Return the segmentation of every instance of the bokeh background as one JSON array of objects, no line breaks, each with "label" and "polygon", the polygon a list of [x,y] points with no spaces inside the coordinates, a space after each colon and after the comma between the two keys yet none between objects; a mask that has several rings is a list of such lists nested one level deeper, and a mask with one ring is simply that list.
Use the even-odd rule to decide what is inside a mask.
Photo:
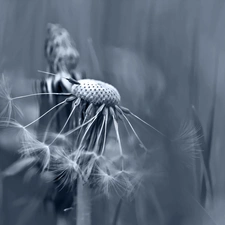
[{"label": "bokeh background", "polygon": [[[224,96],[225,74],[225,0],[219,0],[84,0],[19,0],[0,0],[0,71],[10,80],[13,95],[29,94],[34,91],[34,81],[43,77],[37,70],[46,70],[46,64],[44,54],[44,43],[47,23],[58,23],[67,29],[75,41],[81,56],[79,67],[85,70],[88,77],[104,80],[114,85],[120,91],[124,105],[162,131],[173,137],[182,122],[188,120],[193,113],[191,106],[195,106],[195,114],[202,126],[204,137],[204,148],[200,158],[204,159],[205,170],[210,178],[212,190],[202,188],[202,177],[199,173],[202,161],[198,158],[191,169],[187,172],[177,174],[174,165],[180,158],[175,156],[171,146],[161,147],[161,141],[157,146],[164,149],[154,155],[146,164],[149,169],[149,176],[144,184],[145,192],[141,192],[133,199],[122,203],[117,224],[199,224],[224,224],[225,196],[225,153],[224,148],[225,116],[225,100]],[[28,199],[34,195],[37,179],[31,184],[23,184],[23,173],[8,179],[4,182],[3,203],[0,215],[4,225],[24,224],[55,224],[54,218],[41,207],[35,207],[33,203],[34,213],[24,210],[26,204],[23,197],[28,195]],[[16,133],[1,130],[0,143],[0,169],[3,170],[18,158]],[[93,224],[112,224],[114,211],[119,207],[116,200],[110,202],[106,199],[100,199],[96,203],[93,215]],[[19,102],[25,116],[22,120],[24,124],[36,118],[39,112],[37,98]],[[164,164],[168,165],[169,175],[167,180],[154,177],[155,172],[152,165]],[[146,132],[142,125],[136,127],[146,144],[156,146],[150,141],[154,131]],[[194,193],[200,182],[200,188],[195,200],[178,192],[184,187],[194,186],[188,190]],[[200,205],[202,195],[209,196],[208,192],[213,192],[212,197],[206,197],[205,210]],[[94,41],[92,49],[88,43],[89,37]],[[106,205],[110,205],[108,212],[101,211]],[[94,58],[93,48],[97,56]]]}]

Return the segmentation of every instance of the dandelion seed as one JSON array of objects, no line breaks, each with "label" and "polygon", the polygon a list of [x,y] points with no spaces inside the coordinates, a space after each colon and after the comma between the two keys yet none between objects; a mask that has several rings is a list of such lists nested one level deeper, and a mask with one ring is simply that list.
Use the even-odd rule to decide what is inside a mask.
[{"label": "dandelion seed", "polygon": [[4,74],[3,73],[0,82],[0,98],[4,101],[1,101],[3,108],[0,113],[0,118],[5,117],[7,118],[7,121],[10,121],[13,114],[13,113],[18,115],[21,116],[23,115],[22,111],[17,107],[13,101],[13,98],[11,98],[11,88],[5,78]]},{"label": "dandelion seed", "polygon": [[98,186],[101,190],[104,193],[108,195],[109,195],[111,189],[113,188],[117,193],[118,195],[118,190],[122,187],[123,189],[123,184],[121,184],[119,180],[114,176],[103,170],[104,169],[99,168],[98,172],[97,174],[93,174],[95,175],[94,177],[96,182]]},{"label": "dandelion seed", "polygon": [[179,129],[175,139],[173,139],[173,143],[178,146],[179,146],[177,154],[179,155],[182,161],[183,165],[184,165],[191,168],[196,159],[200,157],[200,153],[202,152],[202,148],[201,143],[199,140],[203,136],[199,136],[199,128],[197,128],[193,125],[192,121],[184,121],[181,125]]},{"label": "dandelion seed", "polygon": [[118,196],[122,197],[126,195],[131,192],[130,191],[133,183],[129,182],[130,177],[128,176],[126,177],[127,174],[118,170],[114,167],[112,165],[108,166],[99,165],[99,166],[96,171],[96,173],[93,173],[93,178],[95,181],[97,185],[97,186],[100,190],[100,192],[102,192],[109,196],[112,191],[114,191]]},{"label": "dandelion seed", "polygon": [[37,161],[41,163],[42,165],[43,171],[48,168],[50,162],[51,154],[50,146],[38,140],[32,135],[30,133],[26,132],[27,135],[24,135],[23,138],[22,143],[22,147],[20,150],[21,154],[25,156],[33,156],[37,158]]},{"label": "dandelion seed", "polygon": [[74,158],[72,154],[69,154],[68,150],[65,150],[65,148],[61,146],[57,146],[52,153],[51,170],[56,174],[57,178],[60,182],[60,184],[62,187],[62,189],[65,185],[69,185],[73,186],[73,185],[77,178],[80,173],[81,175],[80,167],[79,165]]}]

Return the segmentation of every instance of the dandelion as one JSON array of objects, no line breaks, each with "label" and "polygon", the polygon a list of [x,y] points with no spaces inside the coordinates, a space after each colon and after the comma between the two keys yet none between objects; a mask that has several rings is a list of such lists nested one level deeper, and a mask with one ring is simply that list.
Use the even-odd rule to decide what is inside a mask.
[{"label": "dandelion", "polygon": [[[120,132],[120,121],[123,123],[127,131],[133,133],[143,150],[148,153],[148,150],[135,130],[129,118],[131,117],[153,129],[161,135],[165,135],[159,131],[126,108],[121,105],[121,98],[117,89],[113,86],[102,81],[90,79],[81,79],[77,80],[72,74],[76,73],[76,67],[79,60],[79,54],[76,49],[75,44],[66,30],[59,25],[49,23],[45,48],[45,53],[49,67],[47,72],[39,71],[50,75],[46,80],[42,82],[42,92],[21,96],[11,97],[4,79],[1,88],[1,92],[7,99],[11,108],[16,100],[36,96],[49,96],[52,103],[52,107],[43,113],[35,120],[23,126],[12,120],[10,120],[11,116],[11,110],[9,110],[9,119],[1,122],[5,125],[8,120],[9,125],[20,128],[22,140],[21,142],[22,146],[20,153],[25,157],[35,157],[40,166],[42,171],[53,171],[62,186],[68,185],[73,186],[73,184],[78,178],[86,184],[93,186],[102,186],[98,184],[102,182],[104,192],[108,192],[110,186],[115,189],[118,193],[127,192],[134,189],[135,178],[134,173],[128,167],[127,159],[124,153],[123,145]],[[28,129],[39,120],[52,112],[54,112],[48,123],[44,132],[42,141],[35,137]],[[119,152],[119,155],[115,161],[106,157],[106,145],[108,141],[109,132],[114,130]],[[65,120],[57,133],[50,133],[51,128],[58,116],[65,107],[70,110]],[[60,97],[61,101],[57,101],[55,105],[52,100],[53,96]],[[59,82],[62,88],[58,89],[54,87]]]},{"label": "dandelion", "polygon": [[[23,99],[36,96],[49,96],[50,108],[41,113],[39,117],[25,125],[22,125],[11,119],[11,111],[9,110],[9,118],[1,121],[0,126],[6,125],[20,130],[21,144],[20,154],[26,159],[35,159],[36,165],[41,173],[49,172],[53,174],[52,181],[58,184],[58,194],[62,190],[69,190],[69,198],[74,195],[73,191],[74,186],[78,183],[77,191],[79,192],[80,182],[87,187],[91,187],[98,191],[102,192],[109,196],[112,191],[121,197],[126,197],[134,192],[137,185],[141,183],[141,175],[129,165],[129,158],[124,151],[124,144],[121,137],[120,126],[121,121],[129,134],[132,133],[139,143],[141,148],[144,152],[148,153],[149,151],[142,141],[132,124],[130,117],[153,129],[161,135],[165,135],[132,112],[121,105],[121,97],[117,89],[112,85],[102,81],[91,79],[77,79],[76,72],[76,67],[79,59],[79,55],[67,31],[58,25],[50,24],[48,28],[48,35],[45,48],[45,52],[49,67],[47,72],[43,71],[38,71],[49,75],[47,79],[43,80],[41,84],[41,92],[21,96],[11,97],[4,88],[7,87],[4,82],[1,88],[11,107],[17,99]],[[51,116],[42,135],[36,136],[29,131],[30,127],[44,117],[51,114]],[[117,144],[112,148],[118,151],[118,156],[111,158],[107,156],[109,137],[109,132],[114,132]],[[52,126],[57,123],[58,128],[56,132],[52,132]],[[71,208],[71,198],[66,205]],[[67,111],[66,115],[61,113],[65,111],[65,107]],[[50,193],[52,198],[58,198]],[[64,118],[58,115],[64,115]]]},{"label": "dandelion", "polygon": [[[118,144],[121,164],[116,177],[123,177],[121,182],[129,186],[129,182],[125,180],[129,173],[124,166],[124,162],[125,158],[120,135],[118,122],[121,121],[127,126],[127,124],[146,152],[147,150],[128,118],[130,116],[142,122],[148,126],[152,127],[152,126],[127,109],[120,105],[120,95],[116,88],[109,84],[101,81],[89,79],[82,79],[78,82],[71,79],[67,79],[72,85],[70,93],[39,93],[16,97],[12,98],[13,100],[35,96],[44,95],[60,95],[65,97],[65,99],[52,107],[33,121],[24,126],[12,121],[8,124],[21,129],[23,134],[22,147],[21,153],[26,156],[37,156],[38,161],[42,160],[42,169],[45,170],[51,165],[51,159],[55,157],[50,149],[55,147],[59,139],[63,137],[69,140],[72,133],[75,134],[76,140],[75,145],[71,151],[67,152],[66,156],[64,151],[61,153],[65,160],[59,163],[59,171],[63,169],[61,167],[64,163],[64,170],[74,167],[73,172],[80,175],[83,182],[87,182],[91,175],[93,169],[98,170],[99,159],[104,157],[106,148],[106,144],[109,132],[113,126],[116,135],[116,139]],[[44,141],[39,141],[27,130],[30,126],[38,121],[43,117],[54,110],[69,103],[71,106],[71,111],[63,126],[53,139],[49,143],[49,134],[48,130],[52,121],[49,121],[45,134]],[[66,132],[64,131],[70,120],[73,120],[73,127]],[[162,135],[164,135],[154,128],[152,128]],[[2,124],[7,123],[7,121],[3,121]],[[79,174],[78,168],[82,170]],[[93,155],[89,154],[85,155],[87,153],[93,153]]]},{"label": "dandelion", "polygon": [[[54,170],[65,175],[64,179],[66,183],[73,180],[78,176],[86,183],[90,180],[94,181],[94,174],[108,186],[107,179],[113,186],[115,178],[122,186],[126,186],[127,190],[131,189],[131,182],[127,177],[131,176],[131,172],[126,170],[124,161],[125,157],[119,130],[119,121],[122,121],[125,125],[129,127],[146,152],[147,150],[128,118],[130,116],[142,122],[148,126],[152,127],[152,126],[127,109],[120,105],[120,95],[116,88],[109,84],[101,81],[89,79],[79,79],[79,84],[69,80],[72,84],[70,96],[50,109],[38,118],[26,126],[25,127],[29,126],[34,123],[54,109],[67,103],[71,105],[71,111],[63,126],[47,146],[55,146],[56,142],[61,136],[69,140],[75,137],[74,146],[69,150],[56,153],[50,153],[50,158],[59,158],[61,159],[54,162]],[[104,171],[101,166],[100,166],[105,159],[105,165],[107,165],[105,158],[106,143],[108,138],[108,134],[113,126],[118,144],[120,164],[117,173],[111,174],[112,166],[109,166],[111,160],[108,160],[108,166],[105,166],[106,170]],[[47,142],[49,138],[49,134],[48,131],[52,120],[50,120],[45,133],[44,141]],[[64,131],[68,124],[72,124],[72,128],[65,132]],[[62,157],[55,157],[58,153]],[[164,134],[153,128],[162,135]],[[108,175],[104,178],[103,174]],[[76,174],[73,177],[72,172]],[[47,149],[43,147],[42,149]],[[108,178],[113,178],[112,180]]]},{"label": "dandelion", "polygon": [[[64,96],[66,98],[41,115],[36,119],[28,124],[23,126],[13,121],[3,121],[2,124],[7,124],[21,129],[23,135],[21,153],[25,156],[36,156],[38,161],[42,161],[42,170],[51,169],[51,160],[56,158],[56,153],[52,153],[54,148],[58,145],[57,141],[63,137],[67,140],[71,139],[71,134],[76,139],[72,150],[60,152],[62,160],[58,162],[58,169],[57,173],[61,171],[67,171],[66,178],[64,180],[73,182],[71,177],[77,177],[78,174],[85,184],[92,175],[92,171],[96,170],[99,177],[100,173],[103,177],[102,182],[106,184],[108,179],[113,185],[114,179],[121,181],[122,186],[126,185],[128,191],[131,185],[127,178],[131,173],[126,170],[124,161],[125,157],[119,130],[119,121],[122,121],[127,128],[129,127],[145,151],[148,151],[141,140],[128,118],[130,116],[140,121],[146,125],[152,128],[162,135],[164,135],[129,110],[120,105],[121,98],[119,93],[116,88],[109,84],[101,81],[89,79],[82,79],[77,82],[72,79],[66,78],[72,84],[70,93],[38,93],[10,98],[13,100],[35,96],[48,95]],[[53,140],[50,136],[49,130],[52,122],[55,116],[50,120],[45,133],[43,142],[38,140],[26,129],[57,108],[56,114],[67,104],[71,104],[71,111],[68,117],[58,133],[54,135]],[[120,156],[119,157],[121,164],[119,167],[119,172],[113,175],[103,171],[99,166],[99,161],[103,159],[105,154],[107,138],[112,126],[114,128]],[[65,132],[65,128],[70,124],[72,120],[73,127]],[[53,169],[57,170],[56,162]],[[72,170],[76,175],[71,175]],[[109,172],[111,167],[106,168]],[[107,175],[105,181],[104,174]],[[109,179],[112,176],[113,180]]]}]

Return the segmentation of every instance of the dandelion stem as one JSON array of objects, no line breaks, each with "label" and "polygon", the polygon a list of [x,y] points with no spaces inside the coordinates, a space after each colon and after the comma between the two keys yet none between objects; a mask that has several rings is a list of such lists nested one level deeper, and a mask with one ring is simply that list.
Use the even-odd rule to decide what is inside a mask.
[{"label": "dandelion stem", "polygon": [[78,178],[77,203],[77,214],[76,212],[77,218],[77,225],[91,225],[91,200],[90,202],[91,196],[91,190],[88,185],[83,185],[82,180],[81,178]]},{"label": "dandelion stem", "polygon": [[65,99],[65,100],[61,102],[54,106],[46,112],[36,119],[30,123],[23,127],[26,128],[33,124],[43,117],[57,107],[67,102],[67,99]]}]

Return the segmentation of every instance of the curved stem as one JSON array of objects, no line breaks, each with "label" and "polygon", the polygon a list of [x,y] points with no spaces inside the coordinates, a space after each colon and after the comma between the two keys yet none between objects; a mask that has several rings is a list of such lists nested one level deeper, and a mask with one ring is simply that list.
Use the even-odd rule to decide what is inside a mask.
[{"label": "curved stem", "polygon": [[24,98],[36,96],[47,95],[56,95],[69,96],[72,94],[70,93],[35,93],[33,94],[25,95],[21,96],[17,96],[17,97],[10,98],[10,100],[15,100]]}]

